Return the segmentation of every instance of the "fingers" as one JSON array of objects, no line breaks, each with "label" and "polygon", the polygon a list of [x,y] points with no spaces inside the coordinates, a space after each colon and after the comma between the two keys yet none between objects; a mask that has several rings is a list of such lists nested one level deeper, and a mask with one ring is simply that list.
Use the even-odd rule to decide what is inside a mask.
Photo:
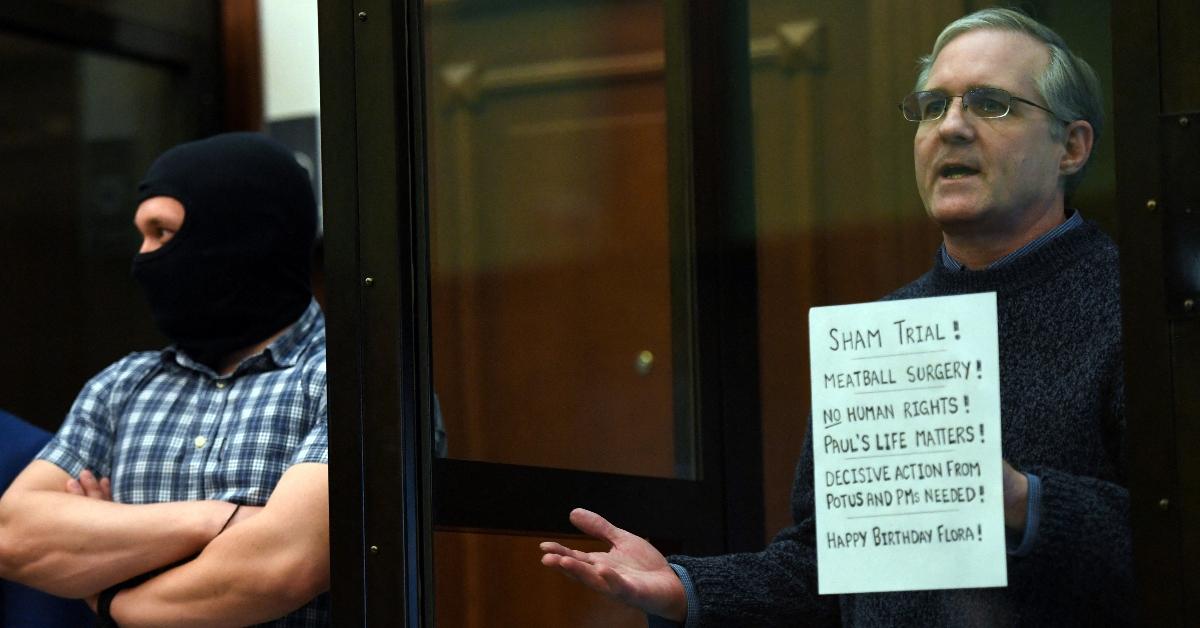
[{"label": "fingers", "polygon": [[598,592],[610,595],[616,595],[607,578],[601,574],[606,571],[612,573],[611,569],[582,562],[570,557],[556,554],[545,554],[542,558],[542,564],[548,567],[556,568],[561,572]]},{"label": "fingers", "polygon": [[549,553],[542,556],[542,564],[548,567],[555,568],[565,575],[581,583],[591,589],[614,598],[624,603],[646,610],[635,597],[626,578],[608,565],[586,563],[567,556]]},{"label": "fingers", "polygon": [[107,478],[97,479],[91,471],[84,469],[78,479],[72,478],[66,482],[65,491],[70,494],[111,501],[111,481]]},{"label": "fingers", "polygon": [[569,514],[570,522],[587,535],[602,539],[615,544],[626,532],[612,524],[598,514],[582,508],[576,508]]},{"label": "fingers", "polygon": [[593,562],[587,553],[569,548],[555,542],[542,542],[539,547],[542,551],[548,554],[552,554],[571,558],[589,564]]},{"label": "fingers", "polygon": [[617,571],[605,565],[598,565],[595,569],[595,574],[605,582],[608,593],[625,600],[628,587],[625,578]]},{"label": "fingers", "polygon": [[[605,540],[613,545],[608,552],[586,553],[566,547],[556,542],[541,542],[540,547],[544,553],[541,560],[543,566],[551,567],[591,588],[644,611],[680,619],[686,615],[686,601],[679,579],[670,568],[662,554],[647,541],[613,525],[601,516],[585,509],[577,508],[570,513],[570,521],[585,534]],[[677,604],[675,598],[684,599],[683,605]],[[678,591],[671,590],[672,581]]]},{"label": "fingers", "polygon": [[87,497],[91,498],[102,499],[103,495],[99,482],[96,478],[90,471],[85,469],[80,473],[79,482],[83,489]]}]

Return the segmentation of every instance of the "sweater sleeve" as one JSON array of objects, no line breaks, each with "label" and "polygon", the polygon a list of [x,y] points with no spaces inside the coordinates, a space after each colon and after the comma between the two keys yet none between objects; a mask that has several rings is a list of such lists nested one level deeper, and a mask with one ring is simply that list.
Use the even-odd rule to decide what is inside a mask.
[{"label": "sweater sleeve", "polygon": [[1031,465],[1027,470],[1041,478],[1041,507],[1036,538],[1026,556],[1010,558],[1010,582],[1015,578],[1042,578],[1042,587],[1056,590],[1061,605],[1080,617],[1091,616],[1115,625],[1133,624],[1136,607],[1129,491],[1125,484],[1127,453],[1126,449],[1123,377],[1118,364],[1111,369],[1113,376],[1107,387],[1107,419],[1103,421],[1104,441],[1116,472],[1113,478],[1099,478],[1046,465]]},{"label": "sweater sleeve", "polygon": [[816,562],[814,504],[812,475],[813,461],[810,424],[803,452],[797,466],[792,494],[792,507],[795,524],[781,531],[763,551],[702,558],[674,556],[668,560],[685,568],[691,577],[699,603],[698,628],[783,627],[838,625],[838,597],[818,595]]},{"label": "sweater sleeve", "polygon": [[1042,467],[1031,468],[1042,480],[1042,510],[1037,540],[1026,557],[1010,559],[1011,577],[1035,577],[1039,574],[1052,574],[1053,582],[1048,581],[1043,585],[1055,589],[1061,597],[1060,604],[1079,609],[1089,615],[1109,618],[1120,624],[1130,623],[1136,602],[1133,596],[1132,546],[1128,490],[1119,484]]}]

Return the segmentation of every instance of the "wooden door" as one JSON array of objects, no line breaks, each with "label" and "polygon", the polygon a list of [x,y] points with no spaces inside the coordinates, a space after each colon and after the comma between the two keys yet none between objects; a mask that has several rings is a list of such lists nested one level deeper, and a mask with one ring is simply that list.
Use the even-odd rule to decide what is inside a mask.
[{"label": "wooden door", "polygon": [[446,422],[451,458],[664,477],[674,477],[673,449],[670,272],[667,190],[667,128],[662,9],[659,2],[597,3],[582,8],[571,3],[510,3],[496,6],[431,5],[427,18],[431,187],[432,287],[435,385]]}]

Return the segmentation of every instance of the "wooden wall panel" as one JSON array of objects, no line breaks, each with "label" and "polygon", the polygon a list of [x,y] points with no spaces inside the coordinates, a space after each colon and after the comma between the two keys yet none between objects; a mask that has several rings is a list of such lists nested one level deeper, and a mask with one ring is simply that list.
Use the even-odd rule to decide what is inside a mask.
[{"label": "wooden wall panel", "polygon": [[[834,3],[812,1],[754,0],[751,4],[751,39],[759,49],[752,75],[759,237],[760,331],[765,521],[767,538],[791,522],[790,491],[794,468],[802,447],[810,404],[806,315],[812,306],[872,301],[927,271],[941,235],[925,214],[915,187],[912,160],[912,126],[901,119],[895,105],[912,87],[916,57],[928,51],[941,27],[965,11],[963,1],[862,0]],[[785,52],[779,56],[763,55],[773,44]]]},{"label": "wooden wall panel", "polygon": [[[661,15],[634,28],[635,14],[600,45],[565,44],[547,47],[534,40],[515,53],[510,34],[549,17],[538,11],[514,10],[502,19],[490,13],[478,19],[505,23],[467,45],[455,37],[466,37],[474,20],[460,16],[431,34],[433,193],[432,210],[435,379],[447,425],[452,458],[668,477],[673,477],[672,377],[666,183],[666,127]],[[643,30],[658,32],[658,47],[639,50],[646,40]],[[545,22],[554,31],[572,31],[571,21]],[[445,51],[456,43],[465,47],[461,57]],[[521,58],[523,63],[498,63],[504,58]]]},{"label": "wooden wall panel", "polygon": [[[661,3],[493,3],[491,7],[444,1],[430,7],[427,34],[429,95],[434,386],[441,401],[452,458],[666,477],[674,477],[670,298],[663,23]],[[596,627],[645,626],[645,617],[540,566],[539,538],[440,530],[435,539],[438,624],[452,627],[565,626]],[[569,543],[602,550],[602,543],[571,539]]]},{"label": "wooden wall panel", "polygon": [[591,592],[574,581],[541,566],[538,541],[553,540],[586,551],[603,551],[604,545],[594,540],[513,536],[457,531],[443,531],[435,534],[438,626],[446,628],[536,628],[547,627],[594,628],[642,628],[647,624],[645,615],[597,593]]},{"label": "wooden wall panel", "polygon": [[752,105],[754,109],[755,172],[759,233],[758,239],[760,362],[763,444],[765,518],[767,539],[790,520],[789,494],[793,467],[803,439],[809,395],[803,368],[807,363],[807,311],[823,289],[815,272],[820,254],[821,231],[817,225],[820,194],[819,133],[821,113],[820,85],[827,54],[825,25],[815,19],[776,23],[753,37],[761,50],[774,39],[783,55],[752,54]]},{"label": "wooden wall panel", "polygon": [[223,69],[222,78],[224,85],[224,130],[229,131],[261,131],[263,127],[264,106],[260,32],[258,13],[258,0],[220,0],[221,49]]}]

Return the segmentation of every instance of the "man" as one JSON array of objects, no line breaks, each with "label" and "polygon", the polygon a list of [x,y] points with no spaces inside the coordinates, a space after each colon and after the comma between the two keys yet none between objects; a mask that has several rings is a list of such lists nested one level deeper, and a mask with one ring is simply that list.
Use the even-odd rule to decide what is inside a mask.
[{"label": "man", "polygon": [[309,289],[310,257],[317,215],[307,175],[285,147],[256,134],[234,133],[180,145],[159,156],[138,188],[140,201],[134,221],[144,241],[133,263],[133,275],[144,289],[157,325],[174,343],[163,351],[134,353],[110,366],[85,385],[57,435],[0,498],[0,575],[65,597],[89,598],[104,625],[137,626],[328,625],[328,547],[327,416],[324,321]]},{"label": "man", "polygon": [[781,532],[763,552],[706,558],[672,557],[669,561],[646,542],[585,510],[572,511],[570,520],[583,531],[613,543],[610,552],[584,553],[544,542],[542,563],[656,616],[691,626],[904,625],[1105,625],[1130,623],[1133,606],[1128,492],[1124,485],[1124,424],[1117,253],[1112,241],[1065,204],[1080,178],[1100,129],[1102,112],[1096,75],[1055,33],[1021,13],[990,8],[957,20],[943,31],[922,66],[916,92],[902,102],[904,117],[918,124],[913,144],[917,184],[929,216],[940,225],[945,238],[931,271],[888,297],[897,299],[996,291],[998,303],[1004,464],[1004,517],[1008,536],[1008,587],[830,596],[817,594],[811,431],[797,469],[792,499],[795,525]]}]

